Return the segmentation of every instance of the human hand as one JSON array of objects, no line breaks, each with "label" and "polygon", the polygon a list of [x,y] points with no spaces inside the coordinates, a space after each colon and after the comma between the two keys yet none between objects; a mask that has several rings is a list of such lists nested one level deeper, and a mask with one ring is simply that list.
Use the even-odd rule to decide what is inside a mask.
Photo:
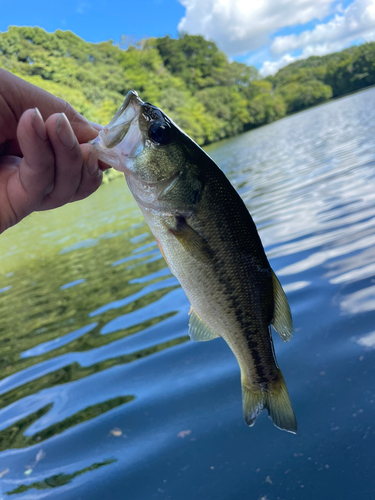
[{"label": "human hand", "polygon": [[4,70],[0,69],[0,233],[17,223],[32,212],[59,207],[69,202],[82,199],[90,195],[100,186],[102,179],[102,171],[98,163],[97,154],[94,147],[86,143],[97,136],[98,131],[66,102],[33,85],[28,83]]}]

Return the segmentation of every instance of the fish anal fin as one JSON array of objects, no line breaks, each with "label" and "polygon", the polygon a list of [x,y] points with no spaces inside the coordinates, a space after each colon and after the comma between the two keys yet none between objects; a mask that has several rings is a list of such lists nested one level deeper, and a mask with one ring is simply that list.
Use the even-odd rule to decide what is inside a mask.
[{"label": "fish anal fin", "polygon": [[253,426],[256,419],[263,409],[267,409],[270,417],[277,428],[293,433],[297,433],[297,423],[293,408],[291,404],[287,388],[282,374],[279,369],[276,381],[270,383],[267,388],[257,387],[252,387],[246,383],[242,383],[242,394],[244,418],[248,426]]},{"label": "fish anal fin", "polygon": [[211,264],[211,259],[213,258],[214,254],[207,241],[192,228],[188,224],[186,220],[183,216],[176,216],[176,228],[170,228],[169,230],[176,238],[188,253],[195,259],[203,262],[207,264]]},{"label": "fish anal fin", "polygon": [[291,313],[287,298],[283,289],[278,279],[273,271],[271,269],[272,273],[273,286],[274,294],[274,312],[273,317],[272,324],[276,332],[277,332],[284,342],[290,341],[293,335],[293,325]]},{"label": "fish anal fin", "polygon": [[189,325],[189,335],[191,340],[200,342],[201,341],[208,341],[220,337],[215,333],[210,328],[200,317],[194,310],[192,307],[189,312],[190,316]]}]

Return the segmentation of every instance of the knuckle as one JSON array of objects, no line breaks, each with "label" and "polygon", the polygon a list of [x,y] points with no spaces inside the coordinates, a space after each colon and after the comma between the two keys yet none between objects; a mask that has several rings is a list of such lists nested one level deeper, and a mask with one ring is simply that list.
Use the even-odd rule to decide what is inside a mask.
[{"label": "knuckle", "polygon": [[72,107],[68,102],[63,99],[59,97],[57,98],[60,104],[62,110],[66,115],[71,112]]},{"label": "knuckle", "polygon": [[54,181],[49,181],[45,186],[43,190],[43,195],[46,196],[47,196],[53,191],[54,187]]},{"label": "knuckle", "polygon": [[81,114],[68,103],[64,101],[65,105],[64,112],[68,118],[69,122],[73,125],[78,122],[82,122],[83,118]]}]

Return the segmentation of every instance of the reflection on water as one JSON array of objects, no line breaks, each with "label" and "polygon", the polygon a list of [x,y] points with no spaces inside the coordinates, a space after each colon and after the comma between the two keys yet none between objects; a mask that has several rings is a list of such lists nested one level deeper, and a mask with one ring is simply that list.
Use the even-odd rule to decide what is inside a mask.
[{"label": "reflection on water", "polygon": [[94,329],[99,323],[92,323],[70,333],[38,345],[28,350],[21,353],[21,358],[23,358],[41,355],[69,343]]},{"label": "reflection on water", "polygon": [[23,493],[31,489],[40,490],[44,490],[52,488],[55,488],[59,486],[63,486],[69,483],[76,477],[87,472],[95,470],[105,465],[109,465],[117,461],[114,459],[107,459],[99,463],[95,463],[71,474],[64,474],[62,473],[48,477],[42,481],[35,482],[27,485],[20,485],[15,489],[11,491],[7,492],[7,495],[11,495]]},{"label": "reflection on water", "polygon": [[132,500],[156,499],[187,500],[194,498],[222,500],[365,498],[372,498],[375,487],[373,468],[375,385],[374,341],[375,276],[375,117],[367,111],[375,106],[375,89],[369,90],[304,112],[208,148],[243,197],[256,222],[271,263],[281,279],[291,305],[296,332],[292,343],[284,344],[275,338],[276,350],[300,424],[296,438],[273,428],[264,414],[251,430],[243,424],[238,366],[223,340],[195,344],[187,341],[188,301],[164,262],[154,240],[123,181],[104,186],[89,199],[52,212],[35,214],[0,237],[0,494],[29,498],[78,499],[124,498],[125,490]]},{"label": "reflection on water", "polygon": [[[134,400],[135,396],[121,396],[86,408],[55,424],[45,427],[43,420],[43,416],[49,413],[53,405],[49,404],[24,418],[12,424],[12,426],[0,432],[0,449],[3,450],[11,448],[20,448],[39,443],[74,426],[103,414],[123,404]],[[40,432],[35,429],[33,435],[32,425],[37,422]]]},{"label": "reflection on water", "polygon": [[369,334],[362,337],[361,337],[357,340],[358,344],[367,347],[375,347],[375,332],[373,332]]}]

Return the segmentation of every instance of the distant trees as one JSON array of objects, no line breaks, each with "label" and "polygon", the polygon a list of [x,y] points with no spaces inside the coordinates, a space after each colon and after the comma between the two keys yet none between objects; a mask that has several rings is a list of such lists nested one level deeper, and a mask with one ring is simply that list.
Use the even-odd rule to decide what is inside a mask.
[{"label": "distant trees", "polygon": [[313,79],[302,82],[300,81],[292,81],[279,88],[279,92],[284,100],[286,107],[286,112],[290,113],[302,110],[306,108],[328,100],[332,97],[332,90],[330,86],[325,84],[318,80]]},{"label": "distant trees", "polygon": [[226,56],[217,47],[213,42],[207,41],[202,36],[190,36],[184,33],[179,39],[172,39],[168,36],[151,40],[152,45],[155,46],[159,53],[167,70],[172,74],[182,79],[189,90],[194,91],[210,86],[219,85],[222,78],[222,74],[228,64]]},{"label": "distant trees", "polygon": [[261,79],[255,67],[236,62],[230,62],[212,41],[207,41],[203,37],[183,34],[177,39],[166,37],[145,39],[123,50],[111,41],[95,44],[87,43],[71,32],[58,30],[54,33],[48,33],[41,28],[10,27],[8,31],[0,34],[0,66],[45,89],[71,102],[74,107],[89,119],[101,123],[109,122],[128,91],[133,88],[138,91],[142,99],[149,101],[161,107],[196,141],[203,145],[279,119],[289,113],[296,112],[338,96],[375,84],[375,43],[369,43],[333,54],[321,57],[313,56],[305,60],[299,60],[283,68],[274,76]]},{"label": "distant trees", "polygon": [[287,113],[297,111],[318,103],[323,102],[332,97],[338,97],[366,87],[375,84],[375,43],[372,42],[346,49],[340,52],[320,57],[314,56],[304,60],[297,61],[283,68],[273,77],[268,78],[272,81],[275,91],[282,95],[287,105]]},{"label": "distant trees", "polygon": [[339,96],[351,92],[359,90],[370,85],[375,85],[375,42],[364,44],[353,49],[349,49],[340,53],[344,56],[341,61],[335,64],[329,64],[326,79],[327,83],[332,86],[333,96]]}]

